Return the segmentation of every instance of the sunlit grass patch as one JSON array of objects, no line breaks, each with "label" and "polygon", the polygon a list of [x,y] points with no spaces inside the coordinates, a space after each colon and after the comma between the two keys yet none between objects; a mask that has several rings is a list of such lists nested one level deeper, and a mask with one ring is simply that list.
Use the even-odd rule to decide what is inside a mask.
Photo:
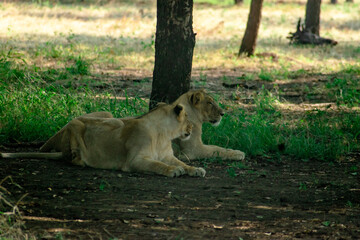
[{"label": "sunlit grass patch", "polygon": [[[109,69],[120,70],[124,68],[136,67],[151,71],[153,67],[153,43],[156,24],[156,6],[155,1],[140,4],[139,2],[119,4],[104,1],[104,4],[96,5],[89,0],[82,4],[67,5],[57,2],[51,6],[21,3],[3,3],[0,12],[5,16],[0,21],[3,27],[0,31],[1,36],[7,36],[0,40],[24,52],[26,61],[40,65],[55,64],[70,55],[81,55],[92,60],[95,67],[104,66]],[[299,17],[303,17],[305,12],[305,4],[264,2],[263,16],[260,28],[256,52],[272,52],[290,62],[293,71],[299,64],[322,71],[319,65],[332,66],[326,71],[337,71],[346,60],[351,64],[355,63],[357,59],[359,32],[359,17],[356,9],[360,4],[344,4],[330,5],[324,2],[321,14],[321,32],[324,36],[333,38],[339,42],[338,46],[332,48],[314,47],[308,46],[302,47],[289,45],[286,36],[291,31],[295,31],[296,23]],[[235,60],[246,25],[249,8],[249,0],[239,6],[234,6],[232,2],[223,2],[215,1],[210,5],[198,5],[195,1],[194,12],[194,30],[197,34],[193,66],[199,68],[210,66],[220,68],[246,67],[250,66],[258,71],[263,68],[262,63],[256,59]]]}]

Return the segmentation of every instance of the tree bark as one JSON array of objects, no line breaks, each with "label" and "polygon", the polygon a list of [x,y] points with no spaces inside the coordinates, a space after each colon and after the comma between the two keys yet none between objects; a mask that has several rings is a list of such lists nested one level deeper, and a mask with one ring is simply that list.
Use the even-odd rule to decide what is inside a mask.
[{"label": "tree bark", "polygon": [[353,3],[354,3],[354,0],[346,0],[346,2]]},{"label": "tree bark", "polygon": [[305,25],[305,30],[320,36],[320,14],[321,4],[321,0],[308,0],[306,6]]},{"label": "tree bark", "polygon": [[331,0],[331,4],[337,4],[337,0]]},{"label": "tree bark", "polygon": [[235,0],[234,3],[235,1],[235,5],[239,5],[243,4],[243,0]]},{"label": "tree bark", "polygon": [[242,42],[238,55],[239,56],[244,53],[248,56],[249,56],[253,55],[255,50],[257,37],[261,19],[261,12],[262,8],[263,0],[252,0],[251,3],[247,24],[244,36],[242,40]]},{"label": "tree bark", "polygon": [[157,20],[155,46],[155,64],[153,74],[152,90],[150,98],[150,110],[159,102],[163,102],[170,103],[174,101],[181,95],[190,89],[191,72],[192,66],[193,51],[195,44],[195,35],[192,28],[193,18],[193,0],[157,0]]}]

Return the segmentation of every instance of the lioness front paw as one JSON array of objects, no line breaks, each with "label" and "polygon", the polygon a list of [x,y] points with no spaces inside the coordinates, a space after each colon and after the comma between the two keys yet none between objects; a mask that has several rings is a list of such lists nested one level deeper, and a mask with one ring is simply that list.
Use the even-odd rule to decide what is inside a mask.
[{"label": "lioness front paw", "polygon": [[84,166],[82,167],[86,166],[85,162],[81,159],[77,157],[78,158],[76,158],[72,160],[72,164],[80,166]]},{"label": "lioness front paw", "polygon": [[234,159],[237,160],[244,160],[245,158],[245,153],[241,151],[237,150],[232,150],[234,151],[233,156],[234,154]]},{"label": "lioness front paw", "polygon": [[185,172],[184,168],[180,166],[175,166],[177,167],[172,167],[172,168],[167,175],[169,177],[178,177],[184,174],[185,174]]},{"label": "lioness front paw", "polygon": [[192,169],[188,171],[189,176],[192,176],[205,177],[206,173],[206,171],[202,168],[197,168],[193,167]]},{"label": "lioness front paw", "polygon": [[226,149],[226,152],[224,152],[225,157],[224,155],[223,159],[236,160],[244,160],[245,158],[245,153],[241,151],[238,150]]}]

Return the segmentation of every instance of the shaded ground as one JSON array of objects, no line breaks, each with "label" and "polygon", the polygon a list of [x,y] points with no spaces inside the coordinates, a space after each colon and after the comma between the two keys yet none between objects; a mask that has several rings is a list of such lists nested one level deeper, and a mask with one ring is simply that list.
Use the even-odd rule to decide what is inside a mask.
[{"label": "shaded ground", "polygon": [[[29,193],[19,204],[25,223],[25,231],[33,233],[43,239],[234,239],[357,239],[360,235],[360,179],[354,167],[359,158],[357,154],[339,163],[308,162],[294,161],[285,157],[276,162],[263,159],[249,159],[245,168],[229,170],[228,162],[216,163],[192,162],[191,165],[206,166],[207,174],[205,178],[193,178],[185,176],[173,179],[159,176],[78,167],[62,162],[32,159],[0,160],[0,178],[11,175],[15,183],[21,185],[22,189],[7,181],[3,186],[11,192],[14,200],[20,199],[24,194]],[[7,147],[1,146],[0,150],[13,151],[36,150],[32,147]]]}]

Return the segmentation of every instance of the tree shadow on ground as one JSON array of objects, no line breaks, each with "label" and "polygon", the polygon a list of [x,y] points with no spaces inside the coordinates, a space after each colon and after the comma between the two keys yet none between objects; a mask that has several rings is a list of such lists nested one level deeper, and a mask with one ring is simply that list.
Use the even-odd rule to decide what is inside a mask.
[{"label": "tree shadow on ground", "polygon": [[[189,238],[194,239],[230,239],[234,238],[255,239],[272,239],[341,237],[345,239],[353,239],[357,237],[360,222],[358,176],[351,174],[351,168],[358,159],[358,155],[349,157],[342,163],[309,162],[293,161],[284,155],[279,163],[260,158],[247,159],[245,168],[235,169],[235,175],[229,175],[227,163],[206,163],[207,176],[203,178],[182,177],[178,178],[168,178],[160,176],[76,167],[66,163],[43,160],[9,160],[0,162],[0,177],[11,175],[14,181],[23,188],[19,190],[15,185],[4,186],[13,194],[15,199],[26,193],[30,194],[18,204],[24,217],[26,230],[44,238],[50,238],[58,236],[75,239],[86,238],[90,236],[97,239],[106,238],[132,239],[136,238],[149,239]],[[193,165],[203,166],[204,161],[194,161]]]}]

